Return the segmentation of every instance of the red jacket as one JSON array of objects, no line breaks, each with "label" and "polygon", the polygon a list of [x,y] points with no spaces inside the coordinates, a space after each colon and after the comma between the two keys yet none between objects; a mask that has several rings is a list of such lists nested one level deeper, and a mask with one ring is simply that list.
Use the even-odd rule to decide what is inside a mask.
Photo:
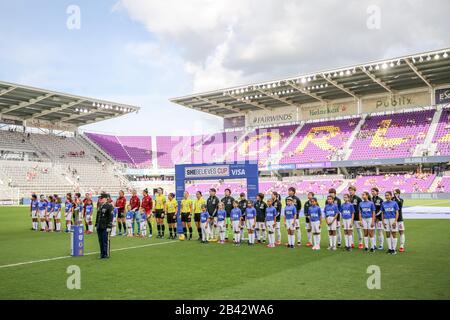
[{"label": "red jacket", "polygon": [[143,197],[141,206],[145,211],[148,215],[150,213],[153,207],[153,202],[151,196],[147,195],[148,196]]},{"label": "red jacket", "polygon": [[118,208],[119,213],[123,213],[125,210],[126,202],[127,202],[125,197],[124,196],[122,197],[118,197],[114,206]]},{"label": "red jacket", "polygon": [[140,200],[139,196],[135,195],[131,197],[130,202],[131,210],[139,210],[140,206]]}]

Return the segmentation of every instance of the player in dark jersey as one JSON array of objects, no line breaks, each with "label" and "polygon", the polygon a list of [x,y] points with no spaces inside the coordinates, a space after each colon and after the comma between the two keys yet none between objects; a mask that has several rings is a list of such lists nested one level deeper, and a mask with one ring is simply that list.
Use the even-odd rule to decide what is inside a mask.
[{"label": "player in dark jersey", "polygon": [[266,231],[265,220],[267,205],[264,201],[264,194],[260,192],[257,196],[257,199],[254,205],[254,206],[256,210],[256,227],[255,231],[256,239],[260,244],[261,242],[265,243],[266,239]]},{"label": "player in dark jersey", "polygon": [[240,239],[241,241],[247,239],[244,239],[245,223],[245,213],[247,205],[247,201],[245,193],[240,193],[240,197],[238,201],[238,206],[242,213],[242,217],[241,218],[242,222],[240,225]]},{"label": "player in dark jersey", "polygon": [[302,242],[301,239],[301,234],[300,221],[299,217],[302,205],[301,204],[301,200],[294,194],[296,194],[296,190],[294,187],[290,187],[288,190],[289,197],[292,198],[293,204],[296,208],[296,212],[295,221],[296,224],[295,227],[297,235],[297,245],[300,246]]},{"label": "player in dark jersey", "polygon": [[[360,212],[359,206],[362,201],[360,197],[356,195],[356,187],[351,185],[348,189],[350,201],[353,205],[355,210],[354,221],[354,226],[356,229],[358,236],[358,246],[359,250],[364,248],[363,243],[363,236],[361,226],[362,228],[361,223],[359,218],[359,214],[355,214]],[[352,249],[354,247],[353,243],[352,245]]]},{"label": "player in dark jersey", "polygon": [[306,246],[308,247],[312,247],[312,239],[311,226],[309,213],[309,209],[311,206],[311,199],[313,199],[315,195],[314,192],[308,192],[307,197],[308,198],[304,205],[305,224],[305,228],[307,233],[307,242]]},{"label": "player in dark jersey", "polygon": [[400,236],[400,243],[399,252],[404,252],[405,250],[405,229],[404,222],[402,214],[402,210],[404,202],[403,198],[400,197],[401,192],[400,189],[395,189],[394,192],[394,201],[396,201],[398,205],[399,209],[399,213],[397,221],[399,234]]},{"label": "player in dark jersey", "polygon": [[383,226],[382,217],[381,207],[382,207],[383,200],[379,195],[379,190],[376,186],[371,189],[372,198],[372,202],[374,203],[376,211],[375,232],[375,241],[379,243],[378,248],[379,250],[383,250],[384,246],[384,233],[383,235],[384,230]]},{"label": "player in dark jersey", "polygon": [[276,221],[275,234],[275,245],[280,245],[281,243],[281,217],[282,207],[281,196],[275,191],[272,192],[272,197],[273,207],[275,207],[277,211]]},{"label": "player in dark jersey", "polygon": [[228,241],[228,238],[229,228],[231,224],[231,220],[230,215],[231,217],[231,211],[233,208],[233,203],[235,199],[231,196],[231,191],[228,187],[224,192],[225,192],[225,196],[221,199],[221,202],[224,203],[224,208],[226,212],[226,220],[225,225],[226,229],[225,240]]},{"label": "player in dark jersey", "polygon": [[209,196],[206,203],[206,207],[209,215],[209,219],[210,235],[213,239],[210,240],[217,241],[216,234],[216,230],[217,214],[219,203],[219,199],[216,195],[216,189],[212,187],[209,191]]}]

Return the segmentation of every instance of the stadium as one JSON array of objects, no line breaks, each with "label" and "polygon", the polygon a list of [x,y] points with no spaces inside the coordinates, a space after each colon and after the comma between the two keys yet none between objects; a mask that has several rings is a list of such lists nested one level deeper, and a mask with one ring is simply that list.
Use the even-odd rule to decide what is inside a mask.
[{"label": "stadium", "polygon": [[[204,113],[222,119],[223,127],[215,132],[187,135],[139,135],[130,127],[126,136],[111,126],[107,132],[88,129],[89,125],[139,116],[144,106],[52,90],[0,80],[0,214],[2,218],[0,262],[1,299],[124,299],[128,300],[231,299],[387,299],[450,299],[450,274],[446,268],[448,264],[450,201],[450,49],[445,47],[343,66],[323,65],[323,69],[276,79],[223,88],[170,98],[170,103],[196,112],[200,120]],[[361,227],[344,227],[341,206],[346,198],[351,207],[357,197],[371,203],[374,188],[385,203],[395,202],[399,227],[397,237],[392,236],[396,227],[383,220],[388,210],[379,203],[380,223],[370,227],[361,215]],[[100,261],[95,218],[103,207],[103,199],[116,210],[108,234],[108,260]],[[67,284],[68,266],[77,265],[82,273],[81,290],[70,290]],[[382,271],[381,289],[368,288],[369,268],[374,265]],[[311,211],[305,215],[305,203],[323,209],[324,219],[318,221],[319,231],[313,228]],[[278,220],[265,214],[269,200],[279,202]],[[334,206],[341,219],[328,224],[328,206]],[[234,199],[239,213],[236,226],[229,219]],[[146,270],[164,270],[149,281],[140,274]],[[247,206],[256,208],[256,229],[246,224],[252,216]],[[241,280],[231,280],[229,272],[237,267],[240,271]],[[214,215],[208,214],[210,202],[216,196]],[[108,277],[114,278],[105,292],[102,282]],[[82,234],[79,247],[76,233],[79,229]],[[264,218],[257,220],[264,206]],[[357,201],[356,210],[364,211]],[[216,218],[221,210],[224,219]],[[189,219],[181,217],[189,211]]]}]

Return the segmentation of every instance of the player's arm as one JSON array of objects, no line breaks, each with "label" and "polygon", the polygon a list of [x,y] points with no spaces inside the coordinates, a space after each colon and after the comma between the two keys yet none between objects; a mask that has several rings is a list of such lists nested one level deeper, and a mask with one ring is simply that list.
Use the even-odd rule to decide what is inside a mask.
[{"label": "player's arm", "polygon": [[339,208],[336,204],[335,208],[336,206],[335,210],[336,208],[336,214],[333,220],[333,222],[337,220],[337,219],[340,214]]}]

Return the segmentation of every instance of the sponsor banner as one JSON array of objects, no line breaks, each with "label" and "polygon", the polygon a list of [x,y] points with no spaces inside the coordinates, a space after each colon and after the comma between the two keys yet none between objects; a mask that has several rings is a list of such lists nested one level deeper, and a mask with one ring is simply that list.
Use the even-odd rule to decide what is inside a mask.
[{"label": "sponsor banner", "polygon": [[34,127],[39,128],[56,130],[67,131],[74,131],[76,128],[76,126],[65,123],[54,123],[49,121],[36,119],[30,119],[25,121],[26,126],[29,127]]},{"label": "sponsor banner", "polygon": [[298,120],[297,115],[297,107],[287,107],[285,108],[278,108],[274,110],[269,112],[264,110],[260,111],[251,111],[247,116],[247,125],[253,127],[255,126],[270,125],[286,123],[295,122]]},{"label": "sponsor banner", "polygon": [[296,165],[294,164],[276,164],[274,165],[268,165],[265,169],[266,171],[277,170],[292,170],[296,168]]},{"label": "sponsor banner", "polygon": [[193,167],[185,167],[185,179],[194,178],[213,177],[217,176],[228,177],[230,176],[230,170],[229,165],[219,165],[215,166],[211,166]]},{"label": "sponsor banner", "polygon": [[378,98],[366,99],[362,99],[362,113],[382,112],[386,110],[390,110],[403,109],[407,107],[421,106],[425,106],[430,104],[430,94],[427,92],[423,92],[419,93],[405,94],[393,95],[389,95],[382,97]]},{"label": "sponsor banner", "polygon": [[348,115],[357,115],[357,102],[343,102],[341,103],[335,103],[327,105],[317,106],[306,106],[302,107],[301,112],[301,120],[310,120]]},{"label": "sponsor banner", "polygon": [[224,129],[240,128],[245,127],[245,116],[238,116],[236,117],[224,118]]},{"label": "sponsor banner", "polygon": [[331,162],[315,162],[311,163],[302,163],[296,164],[296,168],[299,169],[303,169],[318,168],[322,168],[331,167]]},{"label": "sponsor banner", "polygon": [[444,88],[442,89],[437,89],[435,92],[435,104],[439,104],[450,103],[450,88]]},{"label": "sponsor banner", "polygon": [[5,118],[1,118],[0,121],[0,123],[5,124],[12,125],[23,126],[23,121],[21,120],[11,119]]}]

